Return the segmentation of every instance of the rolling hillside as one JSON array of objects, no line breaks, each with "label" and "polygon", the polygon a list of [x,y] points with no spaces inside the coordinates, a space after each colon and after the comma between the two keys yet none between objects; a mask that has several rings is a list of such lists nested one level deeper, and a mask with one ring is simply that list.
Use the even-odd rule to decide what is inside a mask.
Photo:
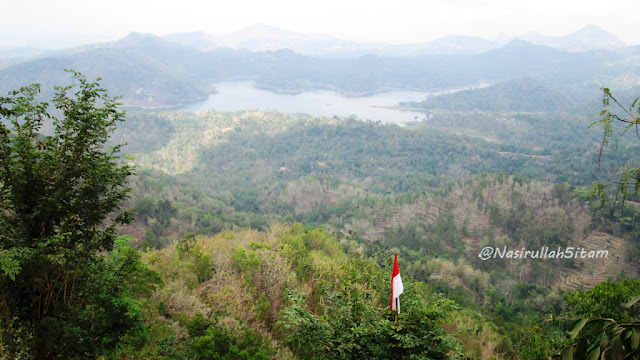
[{"label": "rolling hillside", "polygon": [[[636,254],[629,258],[625,254],[632,253],[627,237],[612,229],[610,222],[589,205],[580,191],[566,184],[554,184],[546,181],[550,176],[578,178],[586,185],[596,175],[598,148],[589,146],[568,148],[567,140],[579,144],[584,138],[568,138],[554,143],[544,153],[524,143],[517,147],[451,134],[423,126],[405,128],[350,119],[289,116],[273,111],[210,112],[196,114],[176,113],[146,114],[133,112],[113,141],[133,144],[125,148],[135,156],[135,162],[145,168],[173,175],[161,175],[146,171],[141,179],[136,181],[134,203],[145,211],[131,231],[157,246],[189,231],[205,234],[246,226],[264,229],[270,221],[300,221],[324,226],[342,240],[400,248],[451,262],[462,261],[481,273],[491,274],[499,267],[508,269],[512,279],[542,286],[557,285],[564,288],[589,287],[602,280],[635,274]],[[596,250],[610,250],[611,257],[603,261],[575,261],[499,260],[481,262],[476,255],[484,246],[537,249],[544,247],[592,247]],[[544,126],[519,129],[543,136]],[[569,124],[566,129],[550,127],[548,131],[558,135],[573,129]],[[577,160],[568,166],[564,152],[573,153]],[[431,270],[421,276],[443,276],[440,271]],[[486,175],[506,172],[514,175]]]}]

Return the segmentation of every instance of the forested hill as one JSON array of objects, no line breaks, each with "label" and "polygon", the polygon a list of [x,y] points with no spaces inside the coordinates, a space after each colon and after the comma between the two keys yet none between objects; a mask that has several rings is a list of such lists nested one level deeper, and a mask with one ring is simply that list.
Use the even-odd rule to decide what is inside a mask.
[{"label": "forested hill", "polygon": [[530,78],[511,80],[480,89],[467,90],[454,93],[430,97],[421,102],[405,103],[399,105],[408,106],[431,110],[475,111],[498,112],[556,112],[572,108],[575,104],[572,99],[557,91],[552,90],[537,81]]},{"label": "forested hill", "polygon": [[[588,184],[609,169],[604,161],[600,171],[597,167],[598,150],[591,145],[599,142],[598,134],[575,131],[577,126],[586,126],[583,118],[564,114],[542,114],[511,117],[500,114],[488,114],[471,122],[456,121],[454,116],[442,115],[427,122],[404,128],[350,118],[315,118],[305,115],[289,116],[275,111],[209,112],[195,114],[179,112],[169,113],[129,113],[128,119],[113,137],[113,143],[128,142],[127,151],[134,153],[140,165],[197,180],[215,189],[260,189],[263,184],[272,184],[279,179],[295,179],[306,176],[331,177],[347,183],[358,184],[366,180],[367,187],[379,193],[425,189],[465,175],[484,172],[519,173],[533,179],[580,184]],[[616,159],[617,153],[605,153],[606,158]],[[558,116],[563,116],[567,121],[557,122]]]}]

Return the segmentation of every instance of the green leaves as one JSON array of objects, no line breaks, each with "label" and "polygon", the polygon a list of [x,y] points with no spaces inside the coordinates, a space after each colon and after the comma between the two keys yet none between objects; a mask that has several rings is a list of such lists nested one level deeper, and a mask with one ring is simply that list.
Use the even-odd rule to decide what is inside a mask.
[{"label": "green leaves", "polygon": [[640,295],[633,297],[631,300],[623,305],[624,307],[625,308],[629,309],[630,308],[640,301]]},{"label": "green leaves", "polygon": [[631,350],[638,350],[638,349],[640,342],[640,334],[638,330],[639,329],[632,329],[630,332],[631,334],[629,338],[630,338],[630,344]]},{"label": "green leaves", "polygon": [[[57,88],[52,104],[62,116],[51,116],[49,103],[35,101],[41,87],[36,84],[24,87],[0,99],[0,244],[1,296],[6,307],[2,316],[32,330],[34,342],[30,343],[33,358],[68,357],[66,352],[95,351],[102,346],[114,346],[114,339],[140,319],[126,314],[137,314],[135,301],[124,295],[126,282],[122,282],[99,253],[113,249],[115,237],[115,224],[124,223],[132,218],[128,212],[113,214],[128,197],[127,177],[133,174],[134,168],[119,158],[119,146],[107,147],[106,143],[115,126],[125,115],[117,109],[117,98],[111,98],[97,83],[88,81],[81,73],[70,70],[76,84]],[[60,333],[69,330],[69,339],[102,338],[110,341],[90,343],[82,351],[83,346],[68,347],[60,341]],[[53,127],[52,135],[40,135],[40,130],[50,120]],[[121,258],[131,260],[128,264],[137,264],[132,256],[122,254]],[[123,265],[128,270],[141,270]],[[93,322],[102,322],[103,328]]]},{"label": "green leaves", "polygon": [[562,360],[573,360],[574,353],[574,349],[573,348],[569,348],[568,350],[564,352],[562,356]]},{"label": "green leaves", "polygon": [[576,291],[568,293],[565,298],[572,314],[581,317],[573,323],[567,335],[572,341],[561,355],[562,359],[611,359],[616,360],[640,358],[640,319],[635,307],[640,300],[640,279],[628,280],[617,282],[609,281],[601,283],[589,291]]},{"label": "green leaves", "polygon": [[31,249],[25,248],[13,248],[9,249],[0,249],[0,268],[4,273],[4,275],[9,277],[14,282],[16,277],[22,269],[21,265],[24,259],[28,258],[31,252]]},{"label": "green leaves", "polygon": [[599,346],[595,346],[588,354],[586,357],[586,360],[596,360],[599,358],[600,354],[600,348]]},{"label": "green leaves", "polygon": [[574,339],[582,329],[585,325],[589,319],[585,318],[584,318],[575,322],[570,331],[567,333],[571,339]]},{"label": "green leaves", "polygon": [[[589,129],[601,127],[603,131],[603,135],[598,160],[598,166],[600,166],[604,147],[608,145],[611,139],[616,139],[616,149],[618,140],[615,128],[615,124],[622,124],[625,126],[621,133],[623,135],[633,127],[637,128],[640,123],[640,108],[637,107],[640,98],[635,99],[629,108],[622,106],[612,94],[609,88],[601,88],[603,95],[603,105],[605,108],[600,113],[600,119],[589,126]],[[629,193],[629,189],[633,188],[636,196],[640,190],[640,168],[627,168],[616,171],[620,174],[618,180],[606,185],[604,185],[598,181],[593,183],[591,192],[592,196],[600,197],[604,206],[606,199],[606,195],[605,188],[611,185],[617,185],[616,195],[612,210],[616,210],[618,194],[622,195],[621,212],[624,210],[625,201]],[[612,101],[615,103],[618,114],[606,108],[610,106]]]},{"label": "green leaves", "polygon": [[425,295],[412,283],[405,281],[405,291],[402,296],[402,312],[400,316],[400,325],[396,327],[395,314],[388,310],[388,277],[381,268],[371,261],[350,257],[345,264],[336,263],[333,272],[343,274],[336,278],[328,274],[323,277],[318,286],[317,295],[319,299],[310,304],[303,292],[291,291],[286,294],[288,306],[283,312],[283,318],[277,323],[283,330],[286,342],[294,352],[302,358],[342,359],[349,358],[414,358],[445,359],[454,354],[460,354],[461,350],[455,338],[442,329],[442,324],[453,309],[451,301],[433,298],[429,302],[425,301]]},{"label": "green leaves", "polygon": [[[593,360],[602,358],[605,359],[637,359],[634,356],[640,355],[640,332],[637,330],[640,325],[637,321],[629,323],[619,323],[611,319],[585,319],[578,320],[567,334],[571,339],[575,339],[573,343],[562,353],[562,359],[574,359],[572,358]],[[581,337],[577,338],[577,335],[586,328]]]}]

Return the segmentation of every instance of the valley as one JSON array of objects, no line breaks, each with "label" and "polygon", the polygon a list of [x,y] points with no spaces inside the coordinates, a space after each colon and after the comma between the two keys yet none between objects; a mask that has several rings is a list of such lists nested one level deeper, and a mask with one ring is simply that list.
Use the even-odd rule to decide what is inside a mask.
[{"label": "valley", "polygon": [[[44,358],[102,353],[105,359],[304,359],[389,358],[388,353],[427,359],[521,359],[556,358],[579,345],[569,335],[581,319],[599,316],[637,324],[637,305],[619,309],[640,293],[640,224],[637,187],[640,148],[636,132],[638,106],[621,109],[615,103],[631,104],[640,92],[639,47],[626,45],[593,25],[565,37],[529,36],[501,41],[455,35],[427,43],[388,46],[300,36],[263,25],[219,39],[197,32],[165,35],[133,33],[119,40],[54,51],[25,48],[1,53],[0,90],[2,94],[31,82],[42,84],[0,98],[2,171],[0,182],[4,244],[20,243],[22,222],[13,203],[31,192],[43,190],[41,201],[53,201],[26,220],[52,219],[65,209],[76,211],[96,196],[96,209],[113,209],[84,230],[83,213],[74,213],[57,224],[38,227],[54,232],[75,223],[74,232],[43,236],[37,251],[25,245],[0,248],[2,306],[20,308],[25,319],[33,302],[4,300],[18,281],[21,296],[42,285],[63,315],[43,319],[41,328],[5,314],[7,355],[35,349],[60,329],[73,328]],[[569,247],[608,251],[606,259],[480,259],[484,247],[534,250]],[[397,253],[405,289],[402,315],[388,311],[389,278],[393,255]],[[65,297],[73,266],[79,271],[82,301],[75,303]],[[31,285],[24,269],[56,269],[58,278]],[[72,181],[48,184],[65,171],[75,175],[78,161],[96,161]],[[87,234],[98,231],[88,244],[101,244],[76,259],[83,247],[70,240]],[[90,192],[77,189],[120,177],[126,180]],[[32,186],[13,197],[16,178],[16,171]],[[121,191],[117,203],[100,203],[108,192]],[[99,176],[104,168],[119,166],[122,173]],[[100,138],[86,144],[72,144],[89,135]],[[83,72],[70,79],[65,67]],[[53,97],[52,106],[33,103]],[[21,164],[20,157],[43,156]],[[632,352],[636,332],[627,337]],[[53,88],[73,81],[75,88]],[[120,98],[97,97],[105,91]],[[73,183],[67,194],[56,193]],[[7,358],[1,342],[0,358]],[[258,40],[278,35],[264,44]]]}]

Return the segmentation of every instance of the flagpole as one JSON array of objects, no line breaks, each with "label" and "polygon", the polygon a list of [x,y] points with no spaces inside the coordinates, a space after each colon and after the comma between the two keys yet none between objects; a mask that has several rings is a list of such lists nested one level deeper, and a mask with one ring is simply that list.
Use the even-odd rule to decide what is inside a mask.
[{"label": "flagpole", "polygon": [[391,290],[391,297],[390,306],[391,310],[395,310],[396,314],[396,326],[399,326],[399,296],[403,293],[404,289],[397,261],[398,253],[395,253],[393,269],[392,273]]}]

